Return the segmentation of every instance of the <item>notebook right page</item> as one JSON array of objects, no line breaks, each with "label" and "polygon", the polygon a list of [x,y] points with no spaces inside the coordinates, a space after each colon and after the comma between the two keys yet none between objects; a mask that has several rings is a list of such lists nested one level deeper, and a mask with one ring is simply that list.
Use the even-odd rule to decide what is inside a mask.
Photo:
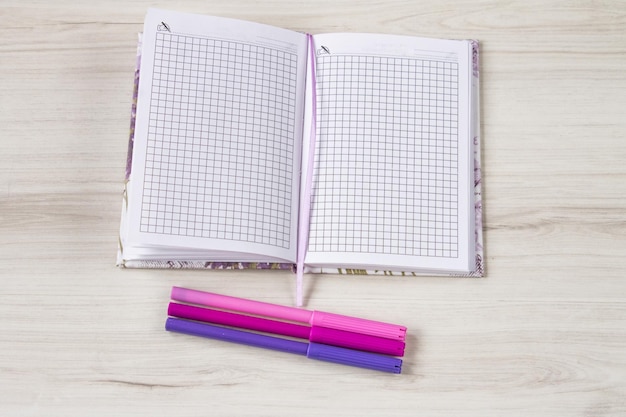
[{"label": "notebook right page", "polygon": [[469,41],[451,41],[389,35],[358,34],[315,35],[317,123],[316,150],[313,176],[309,241],[306,262],[307,266],[417,271],[468,272],[473,269],[474,253],[473,157],[470,130],[470,102],[471,46]]}]

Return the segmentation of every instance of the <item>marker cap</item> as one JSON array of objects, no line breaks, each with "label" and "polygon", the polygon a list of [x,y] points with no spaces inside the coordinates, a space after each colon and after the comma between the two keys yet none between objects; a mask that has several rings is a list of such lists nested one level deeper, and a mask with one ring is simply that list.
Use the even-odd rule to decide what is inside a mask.
[{"label": "marker cap", "polygon": [[343,348],[316,343],[310,343],[307,353],[307,357],[313,359],[358,367],[386,372],[396,373],[401,374],[402,360],[397,358]]},{"label": "marker cap", "polygon": [[342,330],[316,326],[311,326],[309,337],[310,341],[330,345],[337,346],[366,351],[395,356],[404,356],[405,342],[398,340],[379,337],[365,334],[349,332]]},{"label": "marker cap", "polygon": [[359,318],[317,311],[314,311],[311,318],[310,325],[315,326],[337,329],[357,333],[365,334],[379,337],[404,341],[406,337],[406,327],[398,325]]}]

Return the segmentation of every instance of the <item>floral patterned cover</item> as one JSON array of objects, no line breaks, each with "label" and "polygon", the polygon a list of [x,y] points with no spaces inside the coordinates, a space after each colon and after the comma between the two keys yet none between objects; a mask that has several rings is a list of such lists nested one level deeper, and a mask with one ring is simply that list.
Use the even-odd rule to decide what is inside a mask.
[{"label": "floral patterned cover", "polygon": [[[467,274],[442,274],[440,275],[455,276],[482,277],[485,272],[483,242],[482,211],[481,141],[480,136],[479,93],[479,42],[472,39],[472,86],[474,90],[475,104],[475,131],[473,135],[474,149],[474,185],[475,207],[475,239],[476,249],[475,270]],[[287,263],[231,262],[195,261],[165,260],[152,261],[140,260],[125,260],[123,252],[123,242],[120,235],[119,243],[117,265],[123,268],[183,269],[223,269],[295,270],[295,265]],[[134,132],[141,60],[141,34],[137,50],[137,58],[134,81],[130,128],[123,197],[122,219],[124,219],[127,207],[127,188],[132,168],[132,155],[134,140]],[[309,268],[307,272],[361,275],[419,276],[424,274],[416,272],[408,272],[338,268]]]}]

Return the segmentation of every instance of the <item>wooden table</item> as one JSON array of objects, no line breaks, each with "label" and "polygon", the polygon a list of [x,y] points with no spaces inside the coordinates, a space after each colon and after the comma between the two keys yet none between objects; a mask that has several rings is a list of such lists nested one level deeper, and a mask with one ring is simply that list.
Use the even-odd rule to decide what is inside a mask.
[{"label": "wooden table", "polygon": [[292,274],[259,272],[122,270],[115,267],[136,43],[149,2],[2,2],[0,29],[0,415],[11,416],[177,415],[246,416],[625,416],[626,407],[626,2],[462,1],[383,1],[265,2],[242,0],[233,2],[191,1],[155,4],[165,8],[251,20],[307,32],[362,31],[481,40],[482,50],[482,109],[485,234],[487,278],[478,279],[315,276],[307,278],[307,307],[406,324],[410,331],[403,375],[391,375],[311,361],[285,354],[171,334],[162,329],[172,284],[292,305],[294,282]]}]

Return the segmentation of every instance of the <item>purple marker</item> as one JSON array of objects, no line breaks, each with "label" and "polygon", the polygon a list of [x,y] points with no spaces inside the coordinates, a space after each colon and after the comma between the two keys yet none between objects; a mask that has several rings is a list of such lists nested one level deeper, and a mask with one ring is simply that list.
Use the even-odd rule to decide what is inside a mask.
[{"label": "purple marker", "polygon": [[223,325],[305,339],[318,343],[396,356],[404,356],[405,343],[399,340],[383,338],[375,336],[316,326],[307,326],[228,312],[170,302],[168,309],[168,315],[181,318]]},{"label": "purple marker", "polygon": [[170,317],[166,321],[165,330],[181,333],[264,348],[307,356],[308,358],[369,369],[393,373],[401,373],[402,360],[397,358],[322,344],[300,342],[238,330]]}]

